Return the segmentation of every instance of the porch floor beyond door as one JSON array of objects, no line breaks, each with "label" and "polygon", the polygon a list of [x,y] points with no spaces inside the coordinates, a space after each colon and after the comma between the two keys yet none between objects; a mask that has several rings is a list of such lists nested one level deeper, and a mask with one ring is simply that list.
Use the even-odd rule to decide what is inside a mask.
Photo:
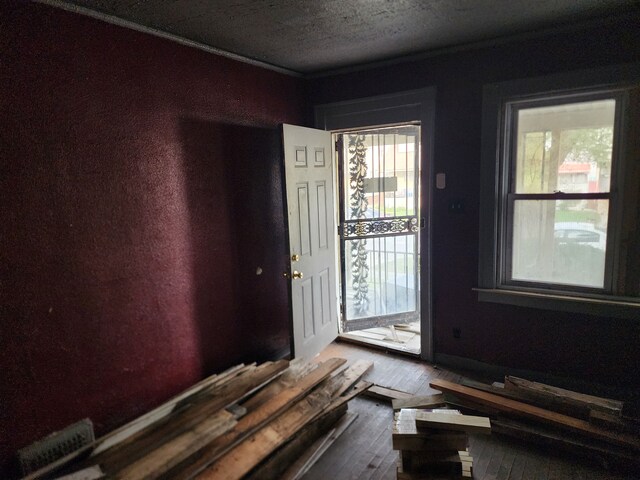
[{"label": "porch floor beyond door", "polygon": [[420,326],[419,322],[413,322],[408,324],[403,324],[386,327],[377,327],[343,333],[339,336],[343,339],[357,343],[363,343],[386,349],[395,350],[400,352],[419,356],[421,346],[420,331]]}]

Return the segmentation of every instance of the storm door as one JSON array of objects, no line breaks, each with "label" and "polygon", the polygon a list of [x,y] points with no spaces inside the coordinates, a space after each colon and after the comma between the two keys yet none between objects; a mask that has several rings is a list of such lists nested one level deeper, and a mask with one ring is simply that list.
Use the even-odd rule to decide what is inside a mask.
[{"label": "storm door", "polygon": [[420,125],[410,124],[401,126],[345,131],[337,135],[340,185],[340,239],[342,302],[341,331],[345,332],[420,321],[419,238],[420,222],[419,211]]}]

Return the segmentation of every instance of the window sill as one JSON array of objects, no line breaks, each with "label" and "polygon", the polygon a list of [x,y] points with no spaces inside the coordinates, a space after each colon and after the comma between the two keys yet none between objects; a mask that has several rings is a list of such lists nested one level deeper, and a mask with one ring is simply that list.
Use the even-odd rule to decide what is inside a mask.
[{"label": "window sill", "polygon": [[565,296],[556,294],[500,289],[490,289],[474,288],[478,293],[478,301],[506,304],[540,309],[562,311],[609,317],[636,319],[640,319],[640,303],[623,299],[600,298]]}]

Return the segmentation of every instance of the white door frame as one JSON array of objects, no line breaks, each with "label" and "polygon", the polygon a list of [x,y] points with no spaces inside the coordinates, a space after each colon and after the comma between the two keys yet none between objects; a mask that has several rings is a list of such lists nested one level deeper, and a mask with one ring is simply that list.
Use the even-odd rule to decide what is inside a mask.
[{"label": "white door frame", "polygon": [[435,118],[435,86],[422,89],[315,106],[315,127],[326,130],[340,130],[354,128],[375,127],[419,121],[421,125],[421,200],[420,211],[426,222],[420,234],[420,279],[421,331],[421,358],[433,362],[432,287],[431,217],[434,173],[433,151]]}]

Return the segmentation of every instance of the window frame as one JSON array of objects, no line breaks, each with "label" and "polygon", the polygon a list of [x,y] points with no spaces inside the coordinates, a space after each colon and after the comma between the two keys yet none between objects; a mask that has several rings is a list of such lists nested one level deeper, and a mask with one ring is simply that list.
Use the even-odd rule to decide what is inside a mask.
[{"label": "window frame", "polygon": [[[478,300],[549,309],[637,318],[640,314],[640,302],[638,298],[619,294],[618,282],[620,259],[621,228],[623,215],[624,173],[629,154],[625,141],[630,89],[637,88],[640,81],[640,63],[522,80],[509,81],[484,86],[483,98],[479,257]],[[516,194],[512,181],[517,140],[513,140],[517,130],[517,112],[521,109],[596,100],[610,98],[616,100],[612,160],[611,183],[608,194]],[[550,199],[570,199],[591,196],[609,199],[604,288],[596,288],[514,280],[510,270],[513,220],[512,210],[517,198],[523,196]]]}]

